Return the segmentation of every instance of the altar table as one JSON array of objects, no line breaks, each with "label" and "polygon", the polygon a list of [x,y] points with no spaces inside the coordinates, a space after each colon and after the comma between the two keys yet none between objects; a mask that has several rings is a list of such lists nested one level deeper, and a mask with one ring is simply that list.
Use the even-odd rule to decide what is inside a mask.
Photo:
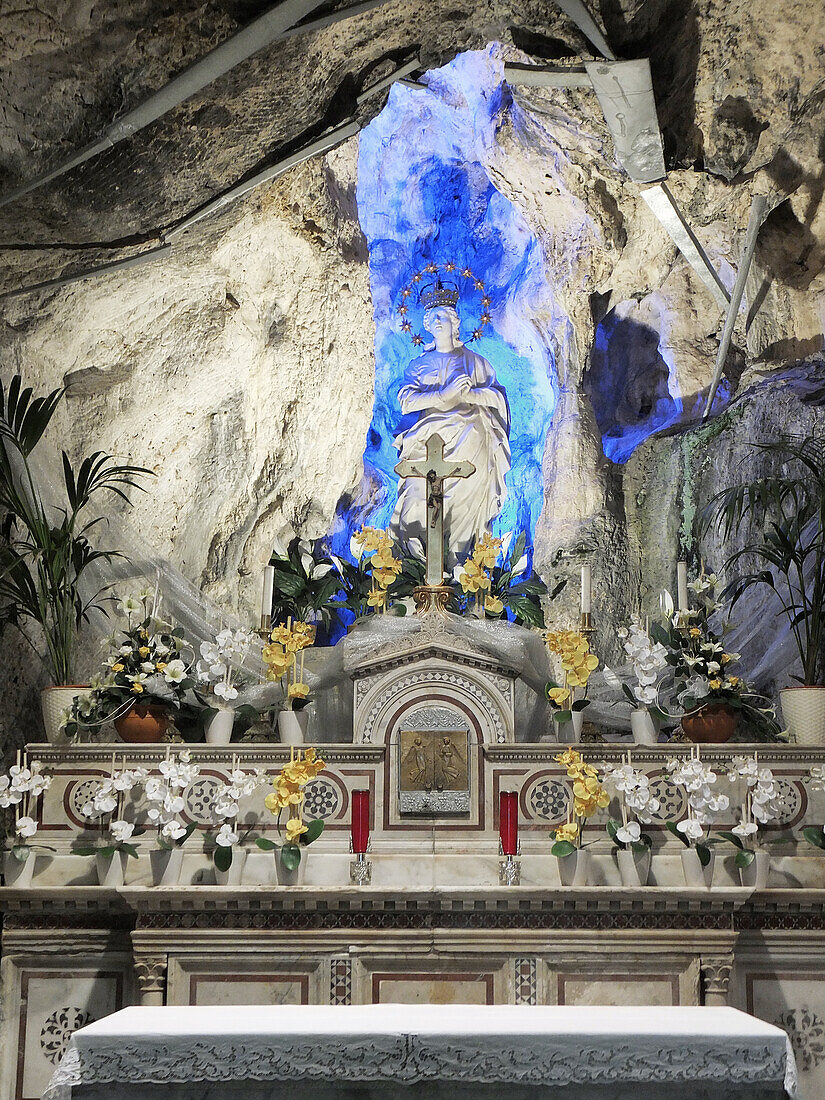
[{"label": "altar table", "polygon": [[772,1098],[797,1096],[795,1062],[785,1032],[737,1010],[720,1007],[665,1007],[414,1005],[385,1004],[356,1006],[130,1007],[75,1032],[43,1100],[174,1100],[241,1099],[364,1097],[506,1097],[510,1100],[541,1096],[620,1098]]}]

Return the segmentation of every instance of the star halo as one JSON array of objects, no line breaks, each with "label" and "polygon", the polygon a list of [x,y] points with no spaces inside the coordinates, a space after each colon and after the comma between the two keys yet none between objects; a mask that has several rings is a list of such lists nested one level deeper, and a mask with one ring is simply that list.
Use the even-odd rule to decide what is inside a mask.
[{"label": "star halo", "polygon": [[490,307],[491,300],[482,279],[477,277],[468,266],[459,271],[456,264],[451,260],[441,263],[431,262],[415,272],[410,281],[401,291],[400,302],[394,310],[401,332],[410,336],[414,346],[418,347],[424,345],[425,339],[423,331],[413,331],[413,326],[409,314],[408,299],[414,296],[416,290],[428,275],[436,275],[441,272],[470,281],[473,290],[480,291],[482,311],[478,324],[473,330],[468,342],[473,342],[481,337],[485,326],[491,323]]}]

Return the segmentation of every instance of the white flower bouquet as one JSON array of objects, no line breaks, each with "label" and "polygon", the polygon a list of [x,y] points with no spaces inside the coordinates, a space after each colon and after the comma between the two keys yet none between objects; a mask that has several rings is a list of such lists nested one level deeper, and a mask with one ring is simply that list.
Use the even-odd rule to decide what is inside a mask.
[{"label": "white flower bouquet", "polygon": [[11,856],[24,863],[35,849],[54,850],[47,846],[33,843],[38,827],[36,803],[39,798],[52,784],[51,777],[44,775],[41,761],[34,759],[30,761],[18,751],[16,764],[11,767],[8,774],[0,775],[0,808],[7,809],[14,807],[14,833],[9,849]]},{"label": "white flower bouquet", "polygon": [[729,796],[717,792],[716,785],[718,777],[710,767],[701,761],[698,746],[693,746],[690,757],[681,760],[672,758],[666,764],[670,780],[685,793],[687,802],[687,816],[677,823],[670,821],[666,823],[666,828],[689,848],[694,848],[703,869],[711,863],[710,845],[717,842],[708,832],[716,814],[728,810],[730,803]]},{"label": "white flower bouquet", "polygon": [[120,769],[116,768],[116,758],[113,753],[110,776],[100,782],[88,800],[81,808],[81,813],[100,830],[99,841],[93,846],[80,844],[72,849],[75,854],[99,856],[110,858],[119,853],[138,859],[138,851],[131,841],[142,834],[144,830],[125,818],[126,795],[145,782],[148,775],[147,769],[141,767],[130,769],[126,767],[126,759],[122,757]]}]

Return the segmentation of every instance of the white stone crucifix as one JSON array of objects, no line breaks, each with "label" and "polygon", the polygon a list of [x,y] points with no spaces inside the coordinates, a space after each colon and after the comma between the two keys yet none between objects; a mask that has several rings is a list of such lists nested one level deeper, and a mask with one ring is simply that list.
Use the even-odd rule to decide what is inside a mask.
[{"label": "white stone crucifix", "polygon": [[426,480],[426,571],[425,582],[427,586],[442,586],[444,578],[444,536],[443,481],[448,478],[466,478],[475,472],[476,467],[470,461],[450,462],[444,458],[444,441],[440,435],[434,434],[428,437],[426,444],[426,458],[422,461],[401,461],[393,468],[401,478],[420,477]]}]

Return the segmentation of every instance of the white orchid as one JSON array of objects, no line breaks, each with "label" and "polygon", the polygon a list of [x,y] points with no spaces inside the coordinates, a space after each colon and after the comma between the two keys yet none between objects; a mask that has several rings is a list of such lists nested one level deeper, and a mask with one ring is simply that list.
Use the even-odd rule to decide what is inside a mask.
[{"label": "white orchid", "polygon": [[238,690],[233,686],[222,681],[215,684],[213,691],[216,696],[227,701],[232,701],[238,697]]},{"label": "white orchid", "polygon": [[686,792],[688,816],[675,827],[692,843],[701,840],[704,833],[704,829],[712,823],[715,814],[721,813],[728,809],[730,801],[728,796],[720,793],[715,789],[717,775],[710,767],[702,762],[697,755],[683,760],[672,758],[668,760],[667,765],[671,781]]},{"label": "white orchid", "polygon": [[751,822],[752,823],[740,823],[733,827],[731,831],[735,834],[743,839],[746,839],[757,832],[759,826],[755,823]]},{"label": "white orchid", "polygon": [[641,829],[640,824],[636,821],[629,821],[628,823],[617,830],[616,835],[617,839],[626,844],[639,843],[641,836]]},{"label": "white orchid", "polygon": [[37,830],[37,823],[31,816],[24,816],[19,819],[15,827],[15,831],[20,838],[24,839],[28,839],[34,836]]},{"label": "white orchid", "polygon": [[222,847],[230,847],[238,842],[239,836],[228,823],[224,823],[215,835],[215,843]]},{"label": "white orchid", "polygon": [[110,831],[113,841],[117,844],[123,843],[131,838],[134,831],[134,824],[122,819],[111,821],[110,827]]},{"label": "white orchid", "polygon": [[226,819],[236,817],[239,811],[239,804],[228,796],[224,796],[216,799],[213,805],[213,809],[215,816]]},{"label": "white orchid", "polygon": [[692,843],[701,840],[704,834],[704,826],[706,823],[703,818],[696,817],[694,818],[686,818],[676,824],[677,829],[684,834],[687,839]]},{"label": "white orchid", "polygon": [[166,840],[177,840],[186,834],[186,828],[178,819],[172,819],[164,824],[160,831],[161,837]]}]

